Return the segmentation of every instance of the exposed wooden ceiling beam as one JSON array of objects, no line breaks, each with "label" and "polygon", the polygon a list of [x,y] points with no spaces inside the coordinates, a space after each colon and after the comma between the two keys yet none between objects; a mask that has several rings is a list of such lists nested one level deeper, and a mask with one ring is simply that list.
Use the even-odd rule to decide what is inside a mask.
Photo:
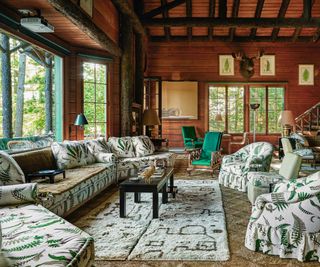
[{"label": "exposed wooden ceiling beam", "polygon": [[[166,9],[167,4],[167,0],[161,0],[161,6],[164,7],[162,12],[163,18],[167,18],[169,17],[169,13],[167,7]],[[169,27],[164,27],[165,37],[166,35],[167,40],[171,40],[170,39],[171,32]]]},{"label": "exposed wooden ceiling beam", "polygon": [[[192,17],[192,2],[191,0],[187,0],[186,3],[186,13],[187,17],[190,17],[188,18]],[[189,40],[191,40],[192,36],[192,27],[187,27],[187,35]]]},{"label": "exposed wooden ceiling beam", "polygon": [[[309,20],[311,18],[311,14],[312,6],[314,5],[315,1],[316,0],[304,0],[303,6],[303,10],[302,17],[307,20]],[[295,30],[295,31],[292,36],[292,41],[295,42],[301,33],[302,29],[302,27],[297,27]]]},{"label": "exposed wooden ceiling beam", "polygon": [[[260,18],[261,16],[262,11],[264,3],[264,0],[258,0],[255,13],[255,18]],[[252,28],[251,31],[250,35],[251,37],[255,37],[257,30],[257,28]]]},{"label": "exposed wooden ceiling beam", "polygon": [[237,27],[252,28],[257,27],[264,28],[281,27],[285,28],[300,27],[320,27],[320,18],[313,18],[309,20],[306,20],[302,18],[284,18],[280,19],[266,18],[224,18],[226,19],[216,18],[200,17],[184,18],[178,17],[180,18],[170,18],[162,19],[164,18],[144,19],[142,21],[143,25],[148,26],[169,26],[210,27]]},{"label": "exposed wooden ceiling beam", "polygon": [[148,12],[143,15],[143,18],[152,18],[157,15],[162,14],[163,11],[166,10],[168,10],[167,11],[180,5],[185,3],[187,1],[185,0],[175,0],[171,2],[154,9]]},{"label": "exposed wooden ceiling beam", "polygon": [[[210,0],[209,3],[209,17],[212,17],[210,18],[214,17],[215,14],[216,0]],[[213,35],[213,27],[208,27],[208,34],[209,40],[211,40]]]},{"label": "exposed wooden ceiling beam", "polygon": [[60,0],[48,0],[48,2],[62,14],[67,17],[70,21],[91,38],[97,42],[101,47],[105,49],[112,54],[116,56],[120,56],[122,52],[116,43],[103,32],[100,28],[96,26],[90,18],[81,10],[79,6],[70,1]]},{"label": "exposed wooden ceiling beam", "polygon": [[309,20],[311,18],[312,6],[314,3],[314,1],[310,0],[304,0],[303,3],[303,18],[307,20]]},{"label": "exposed wooden ceiling beam", "polygon": [[[283,0],[281,6],[279,10],[278,17],[278,19],[281,19],[285,17],[285,14],[289,5],[290,1],[291,0]],[[274,41],[277,37],[280,30],[280,27],[277,27],[273,29],[272,34],[271,36]]]},{"label": "exposed wooden ceiling beam", "polygon": [[226,18],[227,14],[227,1],[225,0],[219,0],[219,18]]},{"label": "exposed wooden ceiling beam", "polygon": [[[238,17],[239,10],[240,4],[240,0],[234,0],[233,3],[232,13],[232,17],[234,18]],[[234,41],[233,40],[235,33],[236,28],[234,27],[233,27],[229,29],[229,37],[230,41]]]},{"label": "exposed wooden ceiling beam", "polygon": [[[257,36],[253,38],[249,36],[248,37],[242,36],[235,36],[233,41],[236,42],[273,42],[270,37],[271,36]],[[188,41],[188,36],[171,36],[171,40],[169,41],[178,42],[183,42]],[[167,42],[165,36],[152,36],[148,39],[152,42]],[[193,36],[191,40],[197,42],[210,41],[208,37],[209,36]],[[226,42],[229,40],[229,36],[213,36],[211,41],[219,41]],[[305,36],[301,36],[296,40],[299,42],[312,42],[314,38],[310,37]],[[279,37],[274,41],[277,42],[292,42],[292,37]]]},{"label": "exposed wooden ceiling beam", "polygon": [[135,12],[131,6],[129,5],[127,0],[112,0],[113,4],[117,7],[118,11],[124,15],[127,15],[130,19],[132,23],[133,28],[135,32],[141,34],[143,37],[146,36],[146,33],[144,28],[140,21],[140,20]]}]

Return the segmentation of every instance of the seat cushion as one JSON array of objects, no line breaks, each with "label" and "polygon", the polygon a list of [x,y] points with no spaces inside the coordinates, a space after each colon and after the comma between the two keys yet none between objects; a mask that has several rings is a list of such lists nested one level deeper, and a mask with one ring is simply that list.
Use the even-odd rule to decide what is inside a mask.
[{"label": "seat cushion", "polygon": [[25,176],[22,170],[15,160],[8,154],[6,152],[0,151],[0,186],[3,185],[10,185],[14,184],[25,183]]},{"label": "seat cushion", "polygon": [[135,154],[133,143],[131,137],[109,137],[108,141],[110,145],[112,151],[117,157],[122,158],[128,158],[137,156]]},{"label": "seat cushion", "polygon": [[41,204],[47,208],[60,216],[64,216],[89,199],[96,193],[97,193],[116,181],[116,169],[115,164],[110,164],[97,163],[67,170],[65,172],[66,177],[64,180],[62,174],[55,176],[55,183],[51,184],[46,181],[38,179],[38,190],[41,197]]},{"label": "seat cushion", "polygon": [[2,234],[3,238],[2,249],[14,266],[86,266],[92,262],[94,257],[94,253],[93,238],[75,226],[39,205],[30,204],[28,205],[12,206],[0,209],[0,221],[2,225]]},{"label": "seat cushion", "polygon": [[191,161],[193,162],[190,164],[195,165],[206,166],[210,166],[210,162],[211,164],[210,160],[206,159],[200,159],[198,160]]},{"label": "seat cushion", "polygon": [[154,153],[155,149],[154,144],[153,144],[148,136],[134,136],[133,138],[132,136],[133,147],[134,145],[135,153],[136,157],[141,157],[150,155]]},{"label": "seat cushion", "polygon": [[277,173],[269,172],[249,172],[247,176],[248,182],[249,183],[250,183],[257,187],[265,187],[269,188],[270,184],[274,184],[284,179],[285,178]]}]

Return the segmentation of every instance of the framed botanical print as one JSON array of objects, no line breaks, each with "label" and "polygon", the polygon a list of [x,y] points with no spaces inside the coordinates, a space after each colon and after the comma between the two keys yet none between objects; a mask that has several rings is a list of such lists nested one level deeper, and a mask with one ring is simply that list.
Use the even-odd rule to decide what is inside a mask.
[{"label": "framed botanical print", "polygon": [[274,76],[275,74],[275,55],[265,55],[260,57],[260,75],[263,76]]},{"label": "framed botanical print", "polygon": [[222,76],[230,76],[234,75],[234,59],[232,55],[219,55],[219,75]]},{"label": "framed botanical print", "polygon": [[92,17],[93,9],[93,0],[80,0],[80,7],[91,17]]},{"label": "framed botanical print", "polygon": [[304,64],[306,65],[299,64],[299,85],[314,85],[314,65],[312,64]]}]

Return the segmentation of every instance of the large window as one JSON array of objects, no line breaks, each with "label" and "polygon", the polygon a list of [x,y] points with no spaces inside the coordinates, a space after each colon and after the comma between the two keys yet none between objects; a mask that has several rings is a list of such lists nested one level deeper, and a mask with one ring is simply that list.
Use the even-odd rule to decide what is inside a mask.
[{"label": "large window", "polygon": [[85,62],[83,65],[83,93],[84,113],[87,118],[89,124],[85,126],[85,130],[84,134],[86,139],[90,139],[98,137],[105,137],[107,132],[107,65],[103,64],[93,63],[89,62]]},{"label": "large window", "polygon": [[[0,53],[1,58],[0,63],[1,74],[0,77],[0,137],[21,137],[53,133],[58,141],[62,139],[62,127],[63,123],[62,104],[62,58],[14,36],[5,32],[0,32],[0,38],[2,39]],[[8,61],[5,60],[7,54]]]},{"label": "large window", "polygon": [[250,109],[250,104],[257,103],[261,105],[256,112],[256,132],[263,134],[281,133],[281,127],[278,122],[279,115],[284,108],[285,86],[279,85],[248,85],[209,85],[209,130],[214,131],[222,131],[230,133],[243,133],[244,131],[248,131],[252,132],[254,127],[254,113],[252,109]]},{"label": "large window", "polygon": [[209,86],[209,131],[225,131],[231,133],[242,133],[244,130],[244,86]]}]

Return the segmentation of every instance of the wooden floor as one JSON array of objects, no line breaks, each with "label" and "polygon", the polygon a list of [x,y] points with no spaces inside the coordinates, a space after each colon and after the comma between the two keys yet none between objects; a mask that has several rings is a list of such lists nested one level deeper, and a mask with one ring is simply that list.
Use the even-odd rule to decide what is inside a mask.
[{"label": "wooden floor", "polygon": [[[286,266],[290,267],[301,266],[320,266],[319,262],[307,263],[301,263],[296,260],[286,259],[281,259],[276,256],[270,256],[248,250],[244,245],[244,240],[248,219],[251,213],[251,205],[245,193],[240,192],[221,186],[223,200],[226,217],[228,235],[228,239],[231,257],[229,261],[223,262],[210,262],[188,261],[95,261],[95,266],[103,266],[108,267],[125,266],[132,267],[139,266],[143,267],[150,266],[170,266],[188,267],[199,266],[203,267],[216,266],[244,266],[248,267],[255,266]],[[76,222],[79,218],[98,205],[103,200],[115,192],[117,192],[117,187],[113,186],[112,188],[105,191],[72,214],[66,219],[72,222]],[[209,173],[197,172],[190,176],[185,172],[184,166],[186,166],[186,159],[181,157],[177,159],[177,165],[178,169],[176,170],[175,179],[217,179],[211,177]]]}]

